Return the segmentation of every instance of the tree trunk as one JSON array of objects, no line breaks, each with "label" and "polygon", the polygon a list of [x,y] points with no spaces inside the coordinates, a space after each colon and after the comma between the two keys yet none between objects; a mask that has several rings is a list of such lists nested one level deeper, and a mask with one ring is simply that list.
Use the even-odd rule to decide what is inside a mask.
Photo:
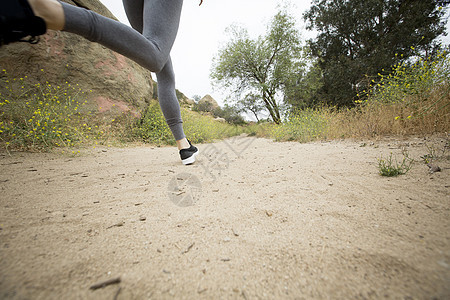
[{"label": "tree trunk", "polygon": [[275,102],[273,106],[271,102],[271,94],[270,96],[267,92],[263,92],[263,99],[265,106],[269,112],[274,123],[279,124],[281,124],[281,120],[278,109]]}]

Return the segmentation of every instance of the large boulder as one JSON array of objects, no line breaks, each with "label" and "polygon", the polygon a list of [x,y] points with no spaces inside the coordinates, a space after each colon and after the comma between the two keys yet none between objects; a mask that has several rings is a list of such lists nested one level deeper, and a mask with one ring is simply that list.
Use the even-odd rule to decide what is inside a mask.
[{"label": "large boulder", "polygon": [[209,95],[205,95],[204,97],[200,99],[197,105],[198,106],[200,111],[215,112],[213,111],[219,107],[219,106],[216,100],[212,98],[213,97]]},{"label": "large boulder", "polygon": [[[9,75],[18,78],[27,75],[29,79],[42,83],[47,81],[51,84],[61,84],[67,82],[73,85],[77,84],[82,91],[93,91],[88,93],[88,99],[90,106],[97,107],[99,112],[115,115],[125,111],[129,111],[136,115],[146,107],[152,98],[153,84],[150,72],[129,59],[102,46],[74,34],[49,30],[46,34],[40,37],[40,43],[33,45],[26,43],[14,43],[0,48],[0,70],[5,69]],[[108,9],[99,0],[77,0],[73,1],[65,0],[65,2],[92,10],[110,18],[116,19]]]},{"label": "large boulder", "polygon": [[184,94],[178,90],[176,90],[176,94],[180,104],[182,106],[189,109],[192,109],[195,104],[195,102],[194,100],[189,98]]}]

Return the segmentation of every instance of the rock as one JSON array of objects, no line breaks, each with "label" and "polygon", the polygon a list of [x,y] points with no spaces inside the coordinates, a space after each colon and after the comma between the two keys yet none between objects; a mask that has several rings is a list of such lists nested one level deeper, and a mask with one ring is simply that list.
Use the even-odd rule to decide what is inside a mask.
[{"label": "rock", "polygon": [[429,171],[430,173],[441,172],[441,168],[439,166],[430,164],[427,164],[428,168],[429,166]]},{"label": "rock", "polygon": [[192,108],[194,106],[195,102],[193,99],[189,99],[188,97],[178,90],[176,90],[176,94],[178,99],[181,106],[186,106],[184,107]]},{"label": "rock", "polygon": [[[129,59],[98,44],[91,42],[80,36],[69,33],[49,30],[46,34],[40,37],[40,43],[33,45],[26,43],[14,43],[0,48],[0,68],[6,70],[8,74],[14,78],[22,78],[27,75],[32,84],[47,82],[52,85],[63,86],[66,82],[85,92],[89,92],[87,97],[89,109],[95,109],[104,115],[117,115],[123,112],[130,112],[138,117],[140,111],[146,108],[152,97],[153,89],[153,83],[150,72]],[[109,10],[98,0],[65,0],[65,2],[87,8],[108,17],[115,19]]]},{"label": "rock", "polygon": [[120,227],[124,226],[125,222],[124,221],[121,221],[117,222],[118,223],[112,225],[106,228],[109,229],[115,227]]},{"label": "rock", "polygon": [[239,236],[238,232],[233,228],[232,229],[232,234],[233,232],[234,236],[238,237],[236,236]]},{"label": "rock", "polygon": [[213,99],[212,96],[208,95],[205,95],[204,97],[200,99],[197,105],[201,108],[202,111],[205,111],[212,112],[219,107],[219,106],[216,100]]},{"label": "rock", "polygon": [[218,117],[213,120],[220,122],[225,123],[226,121],[224,118]]}]

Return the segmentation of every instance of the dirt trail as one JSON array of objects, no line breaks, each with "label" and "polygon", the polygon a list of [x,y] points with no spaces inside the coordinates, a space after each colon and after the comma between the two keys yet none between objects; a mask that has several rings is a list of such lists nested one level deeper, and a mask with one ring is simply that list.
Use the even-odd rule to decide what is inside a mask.
[{"label": "dirt trail", "polygon": [[[450,299],[450,162],[447,158],[439,162],[442,172],[430,174],[426,165],[418,161],[408,174],[395,178],[380,177],[377,172],[377,158],[392,153],[399,157],[403,146],[417,160],[428,151],[426,145],[444,148],[444,139],[387,140],[366,143],[346,141],[307,143],[277,143],[264,139],[241,137],[212,144],[199,145],[201,153],[195,166],[182,166],[175,149],[146,147],[93,149],[78,157],[50,154],[13,153],[0,155],[0,299],[141,299],[304,299],[343,298]],[[94,290],[89,289],[90,285],[120,276],[122,282]]]}]

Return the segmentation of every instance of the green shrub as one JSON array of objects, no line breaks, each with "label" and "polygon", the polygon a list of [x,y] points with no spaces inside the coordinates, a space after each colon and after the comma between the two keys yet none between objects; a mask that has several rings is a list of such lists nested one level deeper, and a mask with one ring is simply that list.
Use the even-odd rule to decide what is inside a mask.
[{"label": "green shrub", "polygon": [[76,86],[66,83],[57,86],[47,83],[31,83],[28,77],[18,78],[9,78],[6,70],[2,70],[1,78],[2,88],[0,92],[0,147],[8,149],[19,149],[37,151],[45,151],[57,147],[71,147],[96,138],[102,134],[97,125],[92,125],[87,116],[91,113],[85,107],[87,102],[84,93]]},{"label": "green shrub", "polygon": [[414,160],[410,159],[407,152],[404,152],[402,161],[400,162],[393,158],[391,153],[389,157],[385,159],[383,158],[378,159],[378,164],[379,174],[382,176],[392,177],[405,174],[411,169],[413,161]]},{"label": "green shrub", "polygon": [[146,110],[143,116],[131,130],[133,131],[134,135],[141,139],[143,142],[148,143],[156,144],[158,145],[169,144],[173,145],[174,143],[173,137],[171,132],[160,109],[158,102],[152,101]]},{"label": "green shrub", "polygon": [[284,141],[294,141],[305,142],[319,139],[326,138],[329,125],[329,112],[325,109],[316,110],[307,108],[308,109],[298,110],[291,112],[287,120],[280,125],[272,127],[271,135],[275,140]]}]

